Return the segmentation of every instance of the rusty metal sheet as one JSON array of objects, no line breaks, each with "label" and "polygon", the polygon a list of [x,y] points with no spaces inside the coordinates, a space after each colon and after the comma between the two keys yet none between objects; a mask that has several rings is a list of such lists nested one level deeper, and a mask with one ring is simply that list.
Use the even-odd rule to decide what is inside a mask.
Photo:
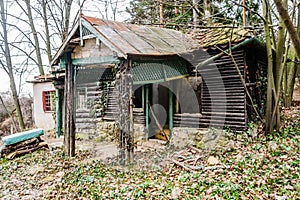
[{"label": "rusty metal sheet", "polygon": [[188,37],[178,31],[156,27],[144,26],[140,26],[133,24],[128,24],[95,18],[92,17],[82,16],[85,20],[91,24],[103,37],[107,38],[109,42],[117,48],[121,50],[125,54],[136,54],[159,55],[174,54],[183,53],[195,48],[198,46],[197,42],[187,38]]},{"label": "rusty metal sheet", "polygon": [[96,26],[97,30],[101,33],[105,33],[106,38],[115,46],[122,50],[125,54],[127,52],[136,53],[141,53],[133,46],[120,35],[120,33],[108,26]]},{"label": "rusty metal sheet", "polygon": [[[125,40],[130,41],[131,45],[133,45],[140,53],[141,54],[154,54],[161,53],[156,49],[154,48],[152,44],[149,43],[144,39],[136,35],[136,33],[132,32],[127,32],[123,31],[119,34],[122,34],[122,36]],[[132,54],[132,52],[128,52],[126,53]],[[122,45],[121,43],[120,45]]]}]

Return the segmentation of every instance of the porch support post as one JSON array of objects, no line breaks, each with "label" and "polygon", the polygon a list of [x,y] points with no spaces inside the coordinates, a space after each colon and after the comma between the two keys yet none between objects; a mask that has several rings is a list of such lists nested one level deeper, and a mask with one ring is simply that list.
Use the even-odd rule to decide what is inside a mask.
[{"label": "porch support post", "polygon": [[56,137],[59,138],[61,134],[62,124],[62,110],[61,97],[61,93],[60,89],[56,88]]},{"label": "porch support post", "polygon": [[145,118],[146,124],[146,138],[148,141],[149,137],[149,85],[145,85],[146,89],[145,87],[146,91],[145,89],[146,93],[145,91],[146,94],[145,95],[145,116],[146,120]]},{"label": "porch support post", "polygon": [[64,154],[67,156],[74,156],[75,154],[75,92],[74,67],[71,63],[71,57],[69,53],[67,56],[68,58],[66,64],[65,86],[64,94],[65,98],[65,124],[64,131],[65,129],[64,138]]},{"label": "porch support post", "polygon": [[[173,94],[171,88],[169,89],[169,124],[170,136],[170,140],[172,137],[173,121]],[[170,87],[173,86],[172,85],[171,81],[170,83]]]},{"label": "porch support post", "polygon": [[176,80],[175,84],[176,82],[176,100],[175,113],[179,113],[180,103],[179,105],[179,101],[180,95],[179,97],[180,93],[181,86],[180,82],[181,84],[180,80],[181,82],[180,78],[179,80]]}]

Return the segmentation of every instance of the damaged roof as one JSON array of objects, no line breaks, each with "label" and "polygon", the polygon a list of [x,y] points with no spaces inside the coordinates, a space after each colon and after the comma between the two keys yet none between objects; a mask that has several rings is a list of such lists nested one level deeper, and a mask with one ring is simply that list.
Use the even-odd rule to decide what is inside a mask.
[{"label": "damaged roof", "polygon": [[216,24],[214,28],[208,28],[194,29],[189,33],[187,34],[197,41],[200,46],[200,47],[205,48],[214,47],[212,46],[219,45],[228,44],[229,42],[234,43],[239,43],[254,36],[255,35],[253,30],[241,28],[220,27],[219,28],[217,27],[221,25]]},{"label": "damaged roof", "polygon": [[192,50],[200,46],[193,39],[179,31],[159,27],[130,24],[107,20],[81,15],[80,21],[78,20],[66,39],[54,57],[52,65],[56,63],[60,56],[62,56],[63,52],[70,51],[70,41],[78,37],[78,31],[81,27],[79,24],[81,23],[83,32],[87,32],[94,35],[107,46],[116,53],[116,56],[125,58],[129,55],[174,55]]},{"label": "damaged roof", "polygon": [[123,23],[114,21],[100,19],[83,15],[82,18],[87,22],[105,38],[123,54],[143,54],[152,55],[171,54],[175,54],[183,52],[196,48],[196,44],[193,40],[182,33],[171,29],[162,28],[153,26],[143,26],[132,24]]}]

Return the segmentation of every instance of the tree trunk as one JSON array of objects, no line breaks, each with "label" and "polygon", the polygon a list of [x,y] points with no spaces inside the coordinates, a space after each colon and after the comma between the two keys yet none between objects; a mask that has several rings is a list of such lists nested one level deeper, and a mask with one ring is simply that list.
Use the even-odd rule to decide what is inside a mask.
[{"label": "tree trunk", "polygon": [[65,40],[68,34],[69,29],[70,17],[71,7],[73,0],[65,0],[65,15],[64,19],[65,19],[64,23],[64,27],[62,37],[63,35],[63,41]]},{"label": "tree trunk", "polygon": [[177,8],[178,4],[177,0],[174,0],[174,8],[175,16],[179,15],[178,14],[178,6]]},{"label": "tree trunk", "polygon": [[[211,24],[212,20],[211,19],[211,9],[210,0],[203,0],[203,5],[204,15],[205,21],[208,23],[206,24]],[[197,0],[193,0],[194,2],[198,2]]]},{"label": "tree trunk", "polygon": [[[292,104],[292,100],[294,88],[295,80],[297,72],[297,71],[299,64],[299,58],[298,60],[296,55],[294,59],[295,62],[291,64],[291,65],[289,69],[290,70],[286,70],[286,78],[285,101],[285,105],[286,107],[290,107]],[[297,29],[298,37],[300,34],[300,10],[300,6],[298,3],[298,17],[297,21],[298,21],[297,25]]]},{"label": "tree trunk", "polygon": [[[297,32],[289,16],[289,14],[287,10],[284,6],[281,0],[274,0],[275,3],[278,11],[281,17],[282,18],[288,32],[292,41],[293,45],[295,49],[296,55],[297,53],[297,58],[300,59],[300,40]],[[298,10],[299,12],[299,8],[298,6]]]},{"label": "tree trunk", "polygon": [[159,6],[160,14],[160,26],[163,27],[164,25],[164,11],[163,0],[160,0],[159,4],[160,2]]},{"label": "tree trunk", "polygon": [[7,31],[6,18],[5,14],[4,1],[0,1],[1,13],[1,22],[3,29],[3,36],[5,52],[6,65],[8,74],[10,81],[10,86],[14,102],[14,106],[15,105],[18,118],[19,124],[20,129],[23,130],[25,129],[25,125],[23,119],[22,113],[18,96],[13,72],[13,68],[12,64],[10,51],[8,42]]},{"label": "tree trunk", "polygon": [[195,29],[198,24],[199,26],[199,18],[197,10],[198,12],[198,0],[193,0],[193,24],[195,27]]},{"label": "tree trunk", "polygon": [[25,0],[27,9],[27,13],[31,29],[34,39],[36,55],[38,64],[39,71],[40,75],[44,75],[44,71],[42,62],[41,53],[39,42],[38,36],[35,27],[33,20],[31,9],[30,2],[30,0]]},{"label": "tree trunk", "polygon": [[43,16],[42,15],[43,19],[45,28],[45,32],[46,42],[47,53],[49,64],[50,64],[52,60],[51,49],[50,37],[49,28],[47,12],[47,8],[45,0],[42,0],[42,4]]},{"label": "tree trunk", "polygon": [[[284,65],[283,60],[285,49],[285,41],[286,37],[284,23],[282,18],[280,16],[279,18],[279,26],[277,42],[276,50],[275,69],[275,83],[276,97],[275,102],[280,102],[276,99],[279,98],[280,98],[280,92],[281,90]],[[276,109],[276,110],[272,111],[277,113],[275,115],[276,121],[276,130],[279,130],[280,126],[280,110],[278,105],[275,105]],[[286,8],[287,4],[287,0],[284,0],[284,5]],[[275,120],[272,116],[272,121]]]},{"label": "tree trunk", "polygon": [[290,107],[292,105],[292,101],[294,88],[295,80],[297,72],[297,70],[299,66],[299,61],[295,56],[294,61],[294,63],[292,63],[289,70],[287,70],[287,83],[286,100],[286,107]]},{"label": "tree trunk", "polygon": [[264,23],[264,29],[266,41],[267,53],[268,60],[267,75],[267,81],[268,79],[267,86],[267,97],[266,108],[265,125],[265,129],[266,133],[268,133],[272,134],[273,132],[272,122],[271,118],[272,118],[273,98],[272,90],[273,74],[273,63],[272,48],[271,43],[270,32],[268,24],[269,20],[268,21],[269,11],[270,9],[268,0],[263,0],[263,11],[265,20]]},{"label": "tree trunk", "polygon": [[243,10],[243,26],[245,27],[247,24],[246,8],[246,0],[243,0],[243,7],[244,5]]}]

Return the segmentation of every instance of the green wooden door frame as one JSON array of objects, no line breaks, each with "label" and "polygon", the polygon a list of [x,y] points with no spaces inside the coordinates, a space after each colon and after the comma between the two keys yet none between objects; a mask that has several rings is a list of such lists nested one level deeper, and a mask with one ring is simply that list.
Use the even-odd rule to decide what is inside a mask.
[{"label": "green wooden door frame", "polygon": [[145,119],[146,117],[145,122],[146,120],[145,124],[146,122],[146,140],[150,139],[149,138],[149,85],[145,85]]},{"label": "green wooden door frame", "polygon": [[[147,141],[149,138],[149,84],[145,85],[142,87],[146,89],[142,89],[142,99],[144,99],[143,95],[144,97],[145,95],[145,102],[144,106],[145,112],[145,118],[146,136]],[[170,87],[169,89],[169,113],[168,111],[169,119],[169,125],[170,135],[170,139],[172,138],[173,130],[173,93]],[[171,82],[169,82],[171,87],[173,83]]]},{"label": "green wooden door frame", "polygon": [[[169,127],[170,135],[170,139],[172,138],[173,126],[173,94],[171,88],[169,88]],[[172,87],[172,84],[174,83],[170,82],[169,83],[169,87]]]},{"label": "green wooden door frame", "polygon": [[62,126],[62,94],[61,96],[62,90],[57,88],[56,89],[56,137],[59,138],[61,134]]}]

